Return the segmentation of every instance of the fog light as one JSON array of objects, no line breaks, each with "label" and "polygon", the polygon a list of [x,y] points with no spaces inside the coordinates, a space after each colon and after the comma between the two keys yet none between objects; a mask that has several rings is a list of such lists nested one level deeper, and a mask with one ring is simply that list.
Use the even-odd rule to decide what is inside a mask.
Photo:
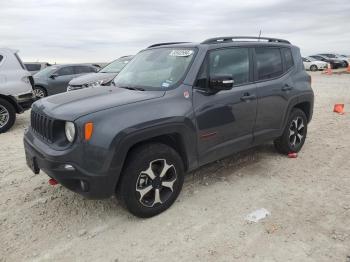
[{"label": "fog light", "polygon": [[83,192],[87,192],[89,190],[88,185],[88,183],[82,180],[80,180],[80,185]]},{"label": "fog light", "polygon": [[74,171],[75,169],[72,165],[68,164],[66,164],[64,165],[64,169],[65,169],[69,171]]}]

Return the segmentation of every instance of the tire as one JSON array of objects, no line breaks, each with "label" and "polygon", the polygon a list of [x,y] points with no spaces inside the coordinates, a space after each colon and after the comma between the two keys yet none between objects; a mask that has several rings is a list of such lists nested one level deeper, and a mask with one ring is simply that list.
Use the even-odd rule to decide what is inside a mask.
[{"label": "tire", "polygon": [[311,65],[310,67],[310,71],[314,72],[317,71],[318,71],[318,67],[315,65]]},{"label": "tire", "polygon": [[[168,209],[174,202],[177,198],[182,188],[184,177],[184,168],[182,160],[178,153],[172,148],[164,144],[156,143],[150,143],[138,147],[131,152],[128,157],[117,188],[117,196],[127,210],[134,215],[141,218],[148,218],[156,215]],[[162,175],[162,170],[167,171]],[[151,166],[153,171],[149,172]]]},{"label": "tire", "polygon": [[45,88],[39,86],[35,86],[33,92],[36,98],[39,99],[43,98],[47,96],[47,92]]},{"label": "tire", "polygon": [[7,131],[14,125],[16,118],[16,112],[14,107],[11,103],[4,99],[0,98],[0,133],[3,133]]},{"label": "tire", "polygon": [[305,141],[307,133],[307,119],[305,113],[300,109],[294,108],[291,113],[284,131],[281,137],[280,137],[273,142],[277,150],[278,151],[283,154],[296,153],[300,151]]}]

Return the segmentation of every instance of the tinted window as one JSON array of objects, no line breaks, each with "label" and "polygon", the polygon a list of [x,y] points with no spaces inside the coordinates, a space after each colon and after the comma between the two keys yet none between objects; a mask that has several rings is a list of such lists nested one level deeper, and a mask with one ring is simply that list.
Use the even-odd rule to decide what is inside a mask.
[{"label": "tinted window", "polygon": [[64,67],[58,70],[56,73],[57,74],[60,76],[69,75],[73,75],[74,73],[73,67],[71,66],[67,66],[69,67]]},{"label": "tinted window", "polygon": [[210,52],[209,59],[209,70],[210,76],[219,75],[231,75],[234,81],[234,85],[237,85],[249,82],[249,52],[247,48],[232,48],[230,49],[225,49],[217,50]]},{"label": "tinted window", "polygon": [[84,66],[76,66],[75,69],[75,74],[79,74],[88,73],[95,72],[95,71],[92,67]]},{"label": "tinted window", "polygon": [[282,75],[283,71],[281,54],[279,48],[256,48],[257,70],[258,68],[258,79],[261,80],[278,77],[278,76]]},{"label": "tinted window", "polygon": [[288,48],[283,48],[282,51],[282,53],[284,57],[286,67],[286,71],[288,71],[292,66],[293,68],[294,63],[292,53],[290,49]]},{"label": "tinted window", "polygon": [[39,64],[25,64],[26,67],[28,71],[39,71],[41,69],[41,65]]}]

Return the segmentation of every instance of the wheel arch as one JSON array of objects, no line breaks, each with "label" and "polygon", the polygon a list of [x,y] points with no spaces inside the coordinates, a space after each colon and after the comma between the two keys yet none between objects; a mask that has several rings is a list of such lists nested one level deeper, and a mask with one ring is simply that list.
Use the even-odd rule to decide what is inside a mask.
[{"label": "wheel arch", "polygon": [[5,100],[11,104],[14,108],[16,112],[17,113],[21,113],[22,111],[22,109],[17,102],[16,99],[10,96],[8,96],[0,94],[0,98],[1,98]]}]

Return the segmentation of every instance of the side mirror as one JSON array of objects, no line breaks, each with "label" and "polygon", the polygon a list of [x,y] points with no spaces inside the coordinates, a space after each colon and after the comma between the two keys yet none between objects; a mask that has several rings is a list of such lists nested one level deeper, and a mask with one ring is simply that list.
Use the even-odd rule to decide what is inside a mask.
[{"label": "side mirror", "polygon": [[54,78],[58,77],[58,74],[53,74],[49,77],[52,79],[56,79]]},{"label": "side mirror", "polygon": [[214,90],[212,91],[217,91],[228,90],[232,89],[234,81],[231,75],[215,75],[210,78],[209,85],[210,89]]}]

